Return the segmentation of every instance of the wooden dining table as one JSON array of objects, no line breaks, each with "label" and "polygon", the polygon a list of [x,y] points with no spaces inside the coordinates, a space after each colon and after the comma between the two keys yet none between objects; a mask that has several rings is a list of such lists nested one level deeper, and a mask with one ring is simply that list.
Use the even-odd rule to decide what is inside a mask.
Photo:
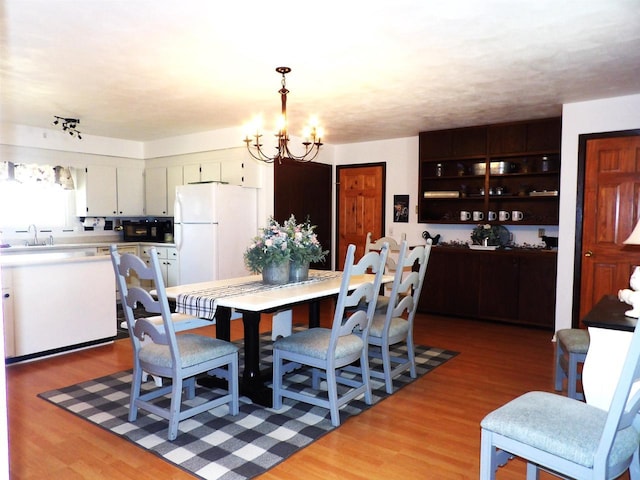
[{"label": "wooden dining table", "polygon": [[[241,379],[241,394],[247,396],[255,403],[268,407],[272,406],[272,390],[266,386],[260,367],[260,340],[259,327],[261,314],[277,312],[301,304],[309,304],[309,328],[316,327],[320,325],[320,301],[339,294],[343,273],[333,271],[311,270],[308,281],[277,286],[263,285],[261,275],[253,275],[222,280],[175,286],[166,288],[167,298],[175,300],[177,312],[216,321],[216,338],[230,341],[230,323],[233,311],[241,314],[244,328],[244,366]],[[353,275],[349,287],[355,289],[364,283],[373,282],[374,274]],[[392,275],[384,275],[383,283],[394,281]]]}]

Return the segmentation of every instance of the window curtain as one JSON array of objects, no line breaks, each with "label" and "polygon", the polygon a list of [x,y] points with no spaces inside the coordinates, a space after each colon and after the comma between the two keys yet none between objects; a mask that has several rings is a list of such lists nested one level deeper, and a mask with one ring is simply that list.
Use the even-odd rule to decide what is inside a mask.
[{"label": "window curtain", "polygon": [[0,162],[0,181],[13,181],[24,184],[60,185],[64,189],[69,190],[74,188],[71,172],[69,167],[56,166],[33,164],[24,164],[8,162]]}]

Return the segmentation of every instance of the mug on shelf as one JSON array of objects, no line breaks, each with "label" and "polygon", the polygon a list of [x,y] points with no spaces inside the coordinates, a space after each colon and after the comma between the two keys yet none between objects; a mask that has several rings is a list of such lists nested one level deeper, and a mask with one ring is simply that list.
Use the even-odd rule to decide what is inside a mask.
[{"label": "mug on shelf", "polygon": [[460,220],[463,221],[467,221],[471,219],[471,213],[468,211],[460,211]]},{"label": "mug on shelf", "polygon": [[489,222],[490,221],[494,221],[497,219],[497,215],[495,211],[489,211],[487,217]]},{"label": "mug on shelf", "polygon": [[499,211],[498,216],[499,221],[508,221],[510,218],[510,213],[507,211],[501,211],[503,210]]},{"label": "mug on shelf", "polygon": [[515,210],[511,212],[511,217],[513,221],[522,221],[523,219],[523,212],[521,211]]},{"label": "mug on shelf", "polygon": [[474,211],[473,214],[473,220],[476,221],[480,221],[484,219],[484,215],[483,212],[479,211]]}]

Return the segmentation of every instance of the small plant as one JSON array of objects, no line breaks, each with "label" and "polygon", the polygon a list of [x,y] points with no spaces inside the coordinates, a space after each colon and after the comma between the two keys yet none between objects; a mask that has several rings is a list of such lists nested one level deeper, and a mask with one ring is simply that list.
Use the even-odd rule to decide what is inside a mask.
[{"label": "small plant", "polygon": [[322,261],[328,252],[323,250],[314,232],[315,226],[311,224],[309,218],[303,223],[298,224],[293,214],[284,224],[284,228],[289,238],[290,258],[292,262],[300,264]]},{"label": "small plant", "polygon": [[500,231],[500,227],[487,224],[481,224],[476,226],[473,230],[471,234],[471,238],[474,244],[480,245],[497,246],[502,244],[499,232]]}]

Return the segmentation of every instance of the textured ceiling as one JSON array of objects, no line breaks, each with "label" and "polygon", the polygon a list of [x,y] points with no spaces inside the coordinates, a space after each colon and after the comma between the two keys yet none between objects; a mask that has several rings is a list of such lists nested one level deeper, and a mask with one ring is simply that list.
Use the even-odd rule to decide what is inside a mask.
[{"label": "textured ceiling", "polygon": [[293,69],[287,78],[291,132],[296,135],[311,113],[319,116],[326,132],[326,142],[336,144],[411,136],[425,130],[559,115],[563,103],[640,93],[640,0],[454,0],[336,1],[311,2],[299,0],[221,2],[205,0],[0,0],[0,114],[3,122],[51,129],[53,115],[79,117],[81,133],[142,141],[242,125],[260,112],[269,126],[279,111],[280,78],[274,68],[283,64]]}]

